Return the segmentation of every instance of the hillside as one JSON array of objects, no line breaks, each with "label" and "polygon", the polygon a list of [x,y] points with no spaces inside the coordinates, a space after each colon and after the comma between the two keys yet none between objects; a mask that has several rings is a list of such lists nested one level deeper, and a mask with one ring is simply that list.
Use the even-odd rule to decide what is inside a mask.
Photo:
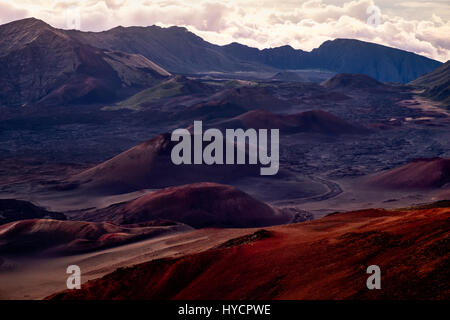
[{"label": "hillside", "polygon": [[81,214],[77,219],[91,221],[110,221],[117,224],[132,224],[159,219],[164,219],[181,222],[196,228],[213,227],[254,227],[280,224],[289,222],[290,217],[255,199],[234,187],[212,183],[199,183],[163,189],[149,194],[132,201]]},{"label": "hillside", "polygon": [[140,144],[102,163],[71,177],[66,183],[74,188],[79,188],[99,194],[116,194],[152,188],[160,188],[205,181],[221,183],[226,183],[247,176],[254,176],[259,175],[259,165],[253,165],[174,165],[171,160],[171,150],[176,143],[171,141],[170,134],[163,134]]},{"label": "hillside", "polygon": [[402,189],[418,189],[439,188],[450,183],[450,159],[446,158],[432,158],[430,159],[416,159],[402,166],[374,175],[368,179],[367,183],[372,186],[383,188],[404,190]]},{"label": "hillside", "polygon": [[410,83],[411,85],[416,86],[420,88],[425,89],[423,95],[434,100],[442,102],[446,107],[450,108],[450,60],[445,63],[431,72],[424,75],[415,80]]}]

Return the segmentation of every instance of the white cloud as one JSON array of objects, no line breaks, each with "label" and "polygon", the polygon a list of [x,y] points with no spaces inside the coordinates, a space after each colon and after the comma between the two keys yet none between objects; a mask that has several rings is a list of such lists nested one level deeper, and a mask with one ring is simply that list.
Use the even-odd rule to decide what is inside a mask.
[{"label": "white cloud", "polygon": [[[27,16],[35,16],[57,27],[66,28],[65,12],[70,5],[79,5],[81,9],[81,30],[100,31],[120,25],[127,26],[139,25],[144,26],[155,24],[163,26],[177,25],[186,27],[206,40],[220,44],[225,44],[234,41],[261,48],[278,46],[288,44],[299,49],[310,50],[320,45],[323,41],[336,38],[355,38],[366,41],[370,41],[411,51],[442,61],[450,60],[450,24],[449,20],[450,4],[447,0],[431,2],[427,1],[355,0],[351,1],[323,0],[288,0],[282,1],[266,0],[101,0],[74,1],[70,0],[24,0],[20,2],[7,0],[0,0],[0,22],[4,23]],[[381,11],[381,24],[375,27],[367,23],[367,7],[377,4]]]},{"label": "white cloud", "polygon": [[28,12],[26,9],[17,7],[13,4],[8,2],[4,2],[0,1],[0,22],[1,24],[14,20],[21,19],[27,16],[28,16]]}]

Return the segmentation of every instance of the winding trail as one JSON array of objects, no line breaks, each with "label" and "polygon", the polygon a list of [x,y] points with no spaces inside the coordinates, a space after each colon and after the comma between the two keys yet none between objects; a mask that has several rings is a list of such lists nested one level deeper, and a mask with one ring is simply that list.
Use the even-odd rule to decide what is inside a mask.
[{"label": "winding trail", "polygon": [[339,184],[335,182],[325,179],[321,177],[313,176],[308,176],[311,180],[320,183],[326,187],[328,191],[320,195],[315,196],[306,198],[291,199],[287,200],[283,200],[272,202],[272,204],[278,206],[293,205],[297,205],[310,202],[315,202],[324,201],[335,197],[341,194],[343,191]]}]

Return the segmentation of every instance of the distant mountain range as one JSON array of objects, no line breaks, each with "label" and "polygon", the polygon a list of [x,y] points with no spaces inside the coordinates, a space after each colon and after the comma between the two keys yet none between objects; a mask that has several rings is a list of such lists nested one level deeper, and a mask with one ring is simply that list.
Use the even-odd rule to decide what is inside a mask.
[{"label": "distant mountain range", "polygon": [[224,52],[236,58],[248,61],[256,62],[279,69],[322,69],[341,73],[364,74],[383,82],[392,82],[405,83],[437,68],[442,63],[410,52],[372,43],[351,39],[337,39],[332,41],[326,41],[320,47],[308,52],[296,50],[289,46],[260,50],[236,43],[220,47]]},{"label": "distant mountain range", "polygon": [[193,73],[215,71],[231,72],[236,71],[258,71],[308,69],[323,69],[341,73],[348,73],[365,74],[383,82],[395,82],[406,83],[440,66],[440,62],[409,52],[380,45],[352,39],[339,39],[324,42],[320,47],[309,52],[295,49],[289,46],[284,46],[261,50],[236,43],[220,46],[209,43],[184,28],[177,27],[163,28],[156,26],[148,27],[118,27],[101,33],[73,31],[66,32],[84,43],[103,48],[141,54],[173,73]]},{"label": "distant mountain range", "polygon": [[380,45],[352,39],[339,39],[324,42],[320,47],[309,52],[295,49],[289,46],[284,46],[261,50],[236,43],[220,46],[209,43],[184,28],[178,27],[163,28],[156,26],[148,27],[119,27],[103,32],[96,33],[92,32],[68,31],[66,33],[84,43],[103,48],[141,54],[171,72],[178,73],[192,73],[214,71],[235,71],[252,70],[261,71],[273,69],[279,70],[300,69],[324,69],[340,73],[351,73],[364,74],[384,82],[397,82],[406,83],[440,66],[440,62],[409,52]]},{"label": "distant mountain range", "polygon": [[289,46],[261,50],[236,43],[220,46],[209,43],[184,28],[177,27],[163,28],[157,26],[143,27],[119,27],[103,32],[86,32],[56,29],[42,21],[32,18],[11,22],[0,27],[0,105],[22,105],[28,103],[46,102],[59,103],[79,103],[112,100],[125,95],[133,89],[148,87],[164,79],[172,73],[189,74],[216,72],[256,71],[277,73],[283,70],[300,69],[318,69],[341,73],[365,74],[383,82],[393,82],[406,83],[441,66],[440,62],[409,52],[375,44],[351,39],[337,39],[333,41],[327,41],[318,48],[308,52],[296,50]]}]

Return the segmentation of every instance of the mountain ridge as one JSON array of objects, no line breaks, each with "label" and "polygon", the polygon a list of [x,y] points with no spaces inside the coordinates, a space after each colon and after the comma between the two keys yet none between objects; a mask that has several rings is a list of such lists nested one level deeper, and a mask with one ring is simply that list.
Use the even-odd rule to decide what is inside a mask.
[{"label": "mountain ridge", "polygon": [[[233,71],[256,70],[322,68],[342,73],[361,73],[375,78],[380,81],[400,82],[406,83],[440,66],[441,62],[410,52],[374,43],[353,39],[338,38],[334,40],[327,40],[318,47],[309,52],[286,45],[274,48],[258,49],[234,42],[223,46],[217,45],[206,41],[184,27],[173,26],[165,28],[154,25],[145,27],[123,27],[119,26],[102,32],[85,32],[74,30],[62,30],[51,27],[83,43],[105,49],[141,54],[171,72],[178,73],[193,73],[211,71]],[[24,19],[13,22],[36,23],[41,20]],[[179,52],[183,52],[184,56],[180,57]]]},{"label": "mountain ridge", "polygon": [[223,46],[210,43],[183,27],[162,28],[158,26],[140,27],[118,27],[102,32],[88,32],[58,29],[38,19],[29,18],[8,23],[0,26],[0,71],[3,76],[0,80],[0,98],[2,105],[26,105],[31,103],[60,104],[104,103],[128,97],[137,88],[146,88],[157,83],[172,73],[189,75],[213,72],[232,73],[237,72],[276,73],[281,70],[300,69],[316,69],[342,73],[363,74],[384,82],[396,82],[407,83],[438,68],[442,63],[410,52],[353,39],[339,39],[327,41],[311,52],[295,49],[288,45],[261,50],[236,43]]}]

